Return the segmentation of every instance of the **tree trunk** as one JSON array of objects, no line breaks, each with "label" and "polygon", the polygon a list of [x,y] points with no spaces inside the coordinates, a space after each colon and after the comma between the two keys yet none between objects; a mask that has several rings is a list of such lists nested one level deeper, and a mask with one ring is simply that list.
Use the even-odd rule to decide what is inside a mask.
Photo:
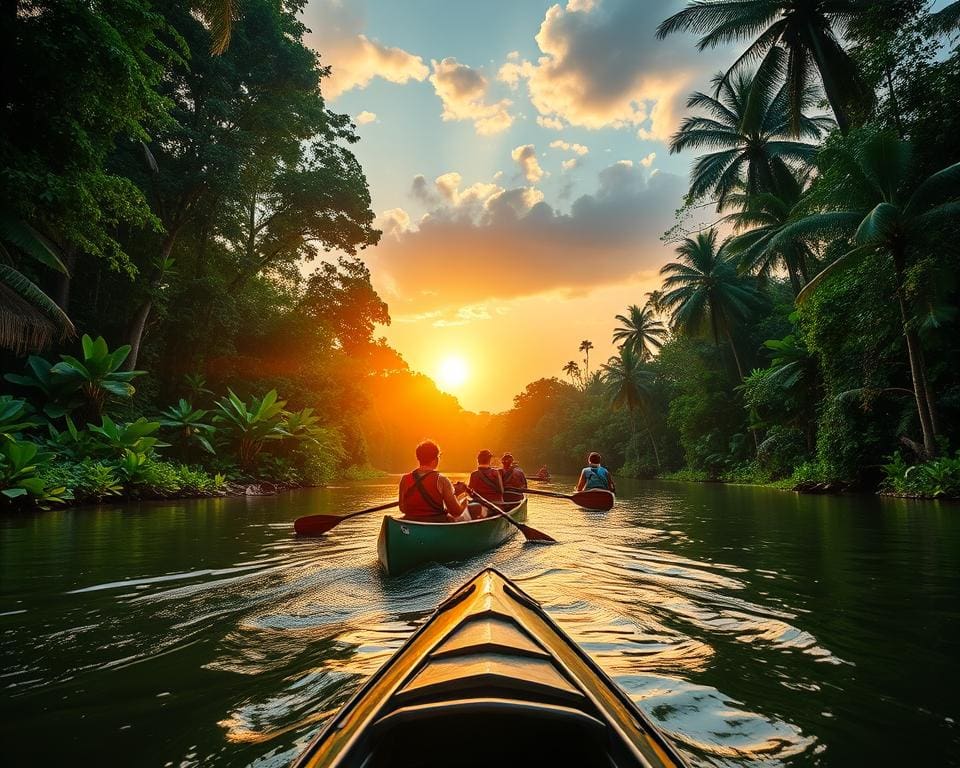
[{"label": "tree trunk", "polygon": [[[731,331],[727,328],[727,337],[734,359],[739,377],[739,381],[742,383],[744,379],[743,371],[736,347]],[[755,444],[755,456],[759,451],[760,440],[755,428],[749,428]]]},{"label": "tree trunk", "polygon": [[885,67],[885,72],[889,94],[891,108],[893,115],[895,127],[899,138],[903,140],[905,135],[900,115],[899,105],[894,91],[891,72],[889,67]]},{"label": "tree trunk", "polygon": [[923,369],[922,352],[918,335],[911,325],[903,290],[905,264],[902,254],[893,253],[896,278],[896,293],[907,349],[914,395],[923,438],[924,451],[927,459],[934,457],[937,451],[936,434],[927,397],[928,389],[925,384],[925,373]]},{"label": "tree trunk", "polygon": [[[134,370],[138,360],[143,336],[154,300],[152,294],[158,281],[162,276],[163,266],[158,266],[158,276],[150,279],[148,286],[149,295],[138,308],[128,326],[127,341],[131,348],[130,353],[123,367],[124,370]],[[159,265],[164,264],[169,257],[175,242],[179,226],[170,229],[161,246],[159,257]]]},{"label": "tree trunk", "polygon": [[57,304],[65,313],[69,315],[70,292],[72,275],[77,261],[77,249],[75,245],[69,244],[63,249],[63,262],[67,269],[67,274],[57,273],[55,289],[53,298]]},{"label": "tree trunk", "polygon": [[826,59],[822,46],[822,42],[815,31],[807,37],[811,52],[820,75],[825,95],[834,113],[838,128],[844,136],[849,132],[850,122],[847,111],[842,99],[840,90],[836,81],[829,63]]},{"label": "tree trunk", "polygon": [[650,425],[645,410],[641,409],[641,416],[648,434],[653,451],[658,471],[659,472],[661,468],[661,464],[658,450],[651,426]]}]

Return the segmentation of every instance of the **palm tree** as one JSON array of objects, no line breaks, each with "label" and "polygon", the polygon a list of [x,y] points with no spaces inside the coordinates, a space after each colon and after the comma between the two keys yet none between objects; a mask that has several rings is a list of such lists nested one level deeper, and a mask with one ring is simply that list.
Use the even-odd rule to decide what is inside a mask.
[{"label": "palm tree", "polygon": [[698,43],[699,50],[726,44],[735,40],[752,39],[745,52],[735,61],[726,74],[727,79],[749,63],[759,59],[758,76],[765,83],[772,83],[785,73],[794,130],[799,133],[805,94],[812,79],[812,68],[817,71],[841,132],[849,131],[851,108],[869,108],[875,96],[861,76],[856,65],[838,41],[848,22],[858,14],[868,11],[874,3],[869,0],[689,0],[686,7],[660,24],[657,34],[660,39],[674,32],[687,31],[702,35]]},{"label": "palm tree", "polygon": [[67,274],[67,269],[52,243],[10,211],[3,208],[0,212],[0,347],[19,353],[40,350],[56,339],[75,335],[73,323],[60,306],[15,265],[15,257],[32,261],[50,268],[62,274]]},{"label": "palm tree", "polygon": [[724,250],[731,257],[738,259],[741,272],[767,277],[776,268],[783,268],[787,271],[795,296],[809,279],[809,267],[816,263],[816,255],[807,243],[800,240],[784,241],[776,248],[770,248],[770,242],[790,223],[797,218],[796,211],[808,185],[808,174],[802,174],[799,178],[791,174],[784,174],[776,184],[778,191],[749,194],[740,191],[727,197],[728,207],[740,209],[724,217],[725,221],[732,223],[737,234],[726,243]]},{"label": "palm tree", "polygon": [[739,377],[743,380],[743,371],[733,338],[733,332],[736,326],[746,321],[762,303],[762,297],[749,280],[738,274],[733,264],[717,246],[717,230],[710,229],[693,237],[684,239],[676,250],[680,261],[666,264],[659,273],[665,277],[663,305],[670,313],[670,327],[679,333],[698,334],[708,331],[718,347],[721,336],[727,340],[731,348]]},{"label": "palm tree", "polygon": [[653,373],[643,368],[641,358],[633,349],[625,345],[621,347],[619,355],[611,357],[601,368],[602,381],[606,387],[612,403],[617,408],[626,407],[631,414],[635,412],[639,413],[648,434],[658,469],[661,467],[657,445],[648,419]]},{"label": "palm tree", "polygon": [[[670,153],[677,153],[689,148],[714,150],[698,157],[692,169],[689,196],[693,199],[715,194],[718,210],[723,208],[727,195],[742,186],[748,194],[775,190],[777,177],[787,173],[788,164],[809,168],[817,151],[816,145],[799,139],[818,139],[832,128],[834,122],[828,117],[799,115],[799,129],[795,134],[791,126],[788,85],[784,85],[774,92],[757,85],[753,74],[739,73],[732,78],[715,75],[716,97],[695,91],[687,101],[688,107],[701,109],[707,114],[688,116],[671,140]],[[816,94],[808,88],[801,96],[804,110],[816,104]]]},{"label": "palm tree", "polygon": [[572,360],[565,364],[562,369],[563,373],[570,377],[572,383],[576,384],[578,381],[582,384],[581,374],[579,366],[576,361]]},{"label": "palm tree", "polygon": [[936,13],[931,13],[929,17],[935,31],[948,34],[953,32],[960,28],[960,0],[949,4]]},{"label": "palm tree", "polygon": [[659,349],[663,344],[668,334],[667,330],[650,307],[646,306],[642,309],[636,305],[630,305],[628,309],[628,315],[617,314],[614,318],[622,324],[614,330],[612,340],[622,348],[630,348],[639,358],[642,363],[651,358],[654,351]]},{"label": "palm tree", "polygon": [[769,242],[772,250],[797,237],[834,239],[838,234],[852,235],[855,247],[827,266],[804,287],[796,299],[802,303],[831,275],[859,260],[873,258],[880,269],[886,263],[877,256],[888,256],[894,271],[896,294],[911,372],[912,387],[923,437],[923,452],[928,456],[935,456],[937,429],[933,395],[926,373],[921,343],[908,299],[907,273],[911,260],[928,241],[928,233],[942,223],[960,216],[960,162],[927,177],[910,190],[913,146],[890,133],[880,133],[868,137],[857,150],[842,149],[838,156],[847,185],[837,191],[837,197],[851,205],[845,210],[825,210],[806,217],[788,226]]},{"label": "palm tree", "polygon": [[580,343],[579,350],[580,351],[585,353],[585,367],[584,380],[588,381],[590,376],[589,371],[589,351],[595,347],[590,340],[584,340]]},{"label": "palm tree", "polygon": [[196,0],[193,5],[196,10],[208,26],[211,34],[211,54],[220,55],[225,52],[229,45],[232,33],[233,21],[237,18],[238,4],[237,0]]},{"label": "palm tree", "polygon": [[649,307],[657,314],[661,314],[663,310],[662,304],[663,292],[659,290],[655,290],[646,293],[645,296],[647,300],[645,307]]}]

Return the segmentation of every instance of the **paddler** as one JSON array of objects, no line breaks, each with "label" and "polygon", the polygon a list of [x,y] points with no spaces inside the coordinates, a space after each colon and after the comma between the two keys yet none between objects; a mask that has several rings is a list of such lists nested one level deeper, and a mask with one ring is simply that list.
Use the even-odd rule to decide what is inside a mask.
[{"label": "paddler", "polygon": [[399,507],[404,517],[421,522],[457,522],[471,520],[470,514],[467,510],[467,499],[459,500],[450,480],[438,472],[438,466],[441,453],[438,445],[433,440],[425,440],[416,447],[416,455],[419,465],[416,469],[404,475],[401,479],[399,487]]},{"label": "paddler", "polygon": [[500,473],[502,485],[505,492],[513,490],[517,490],[521,491],[527,488],[527,479],[522,469],[514,463],[514,458],[512,453],[506,452],[501,456],[501,466]]},{"label": "paddler", "polygon": [[[491,451],[484,449],[477,454],[477,469],[471,473],[468,483],[468,487],[488,501],[498,505],[503,502],[503,485],[499,471],[490,466],[493,455]],[[485,508],[483,517],[487,515]]]},{"label": "paddler", "polygon": [[608,470],[602,466],[602,455],[596,452],[591,452],[588,457],[588,466],[582,470],[576,487],[577,492],[598,488],[611,491],[615,491],[615,486],[612,476]]}]

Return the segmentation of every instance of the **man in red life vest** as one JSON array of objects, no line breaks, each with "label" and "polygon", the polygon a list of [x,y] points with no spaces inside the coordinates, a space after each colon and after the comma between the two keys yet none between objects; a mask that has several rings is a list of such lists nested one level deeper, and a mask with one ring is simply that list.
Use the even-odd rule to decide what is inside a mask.
[{"label": "man in red life vest", "polygon": [[490,463],[493,455],[489,450],[481,450],[477,457],[478,467],[470,476],[468,486],[486,500],[498,505],[503,502],[503,485],[499,471],[490,467]]},{"label": "man in red life vest", "polygon": [[514,458],[512,454],[508,452],[501,457],[501,467],[500,472],[502,484],[505,492],[509,492],[513,490],[521,491],[527,488],[527,479],[522,469],[514,464]]},{"label": "man in red life vest", "polygon": [[432,440],[425,440],[416,447],[416,454],[419,464],[418,468],[402,476],[399,487],[399,507],[405,517],[422,522],[457,522],[471,519],[467,507],[467,500],[459,500],[451,481],[437,471],[441,449]]}]

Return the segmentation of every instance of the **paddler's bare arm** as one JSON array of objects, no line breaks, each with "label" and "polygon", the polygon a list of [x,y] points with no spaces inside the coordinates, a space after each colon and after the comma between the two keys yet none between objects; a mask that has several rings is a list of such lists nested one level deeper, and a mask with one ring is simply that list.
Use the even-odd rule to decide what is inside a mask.
[{"label": "paddler's bare arm", "polygon": [[453,518],[459,517],[464,511],[467,505],[467,500],[460,501],[457,497],[452,484],[448,478],[441,476],[438,481],[438,486],[442,496],[446,513]]}]

